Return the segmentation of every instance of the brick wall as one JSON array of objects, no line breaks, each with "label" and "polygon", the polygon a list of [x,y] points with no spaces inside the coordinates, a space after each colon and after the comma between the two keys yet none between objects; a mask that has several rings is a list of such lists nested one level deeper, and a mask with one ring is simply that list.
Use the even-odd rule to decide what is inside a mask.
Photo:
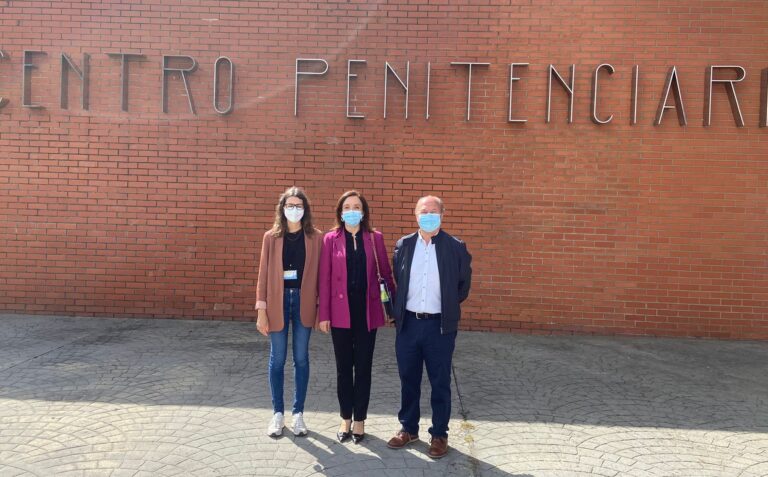
[{"label": "brick wall", "polygon": [[[446,230],[465,239],[474,257],[474,284],[462,324],[465,329],[553,333],[639,334],[768,339],[768,128],[759,128],[762,69],[768,67],[768,8],[764,1],[644,1],[355,0],[340,2],[142,0],[89,2],[0,0],[0,96],[11,100],[0,112],[0,309],[4,312],[252,320],[258,251],[278,194],[293,183],[307,188],[322,229],[331,226],[333,203],[342,192],[355,187],[369,197],[374,225],[384,232],[389,244],[415,228],[411,207],[420,195],[434,192],[447,201]],[[714,88],[712,126],[703,127],[705,71],[709,65],[741,65],[748,77],[736,86],[746,127],[736,128],[724,87]],[[221,55],[235,63],[235,111],[223,117],[212,109],[213,63]],[[162,113],[162,55],[188,55],[200,64],[188,78],[197,113],[191,115],[180,77],[168,79],[168,113]],[[90,109],[82,110],[78,76],[69,73],[69,109],[59,105],[61,53],[78,65],[90,54]],[[653,124],[669,67],[676,66],[689,125],[681,128],[674,109],[667,111],[660,126]],[[551,123],[545,122],[549,63],[568,81],[570,64],[576,64],[573,124],[567,122],[568,97],[553,81]],[[293,115],[295,58],[325,58],[329,73],[301,81],[298,116]],[[592,70],[603,62],[615,66],[614,75],[600,74],[600,116],[615,115],[611,123],[599,126],[589,121]],[[403,79],[407,60],[410,64],[409,118],[404,120],[404,94],[393,75],[389,77],[387,118],[383,119],[384,65],[388,61]],[[121,111],[120,62],[106,53],[142,53],[146,59],[130,63],[128,112]],[[32,60],[30,101],[44,108],[22,107],[23,50],[42,50]],[[467,122],[467,68],[449,64],[460,60],[491,63],[473,69],[471,117]],[[527,123],[508,123],[509,63],[530,63],[515,70],[513,114]],[[366,119],[346,119],[347,62],[350,58],[368,61],[354,66],[349,107]],[[637,124],[630,124],[632,66],[640,65]],[[429,116],[426,120],[427,64],[431,63]]]}]

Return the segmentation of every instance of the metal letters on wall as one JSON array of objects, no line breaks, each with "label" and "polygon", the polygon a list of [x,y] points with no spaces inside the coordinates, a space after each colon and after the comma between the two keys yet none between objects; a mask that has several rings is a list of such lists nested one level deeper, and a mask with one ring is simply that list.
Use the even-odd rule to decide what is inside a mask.
[{"label": "metal letters on wall", "polygon": [[[179,73],[182,78],[191,113],[196,115],[194,104],[188,82],[187,74],[190,74],[197,69],[197,62],[193,57],[180,55],[164,55],[162,63],[163,67],[162,96],[162,112],[167,113],[167,109],[168,79],[171,73]],[[185,68],[173,68],[169,66],[172,60],[188,60],[191,64]]]},{"label": "metal letters on wall", "polygon": [[[358,75],[351,72],[352,66],[355,62],[356,63],[364,64],[368,62],[365,60],[350,59],[347,63],[347,72],[346,95],[346,117],[356,119],[362,119],[366,116],[362,113],[355,112],[351,114],[350,110],[350,87],[351,80],[357,77]],[[355,110],[356,112],[356,105]]]},{"label": "metal letters on wall", "polygon": [[761,75],[761,98],[760,121],[760,127],[768,127],[768,68],[762,70]]},{"label": "metal letters on wall", "polygon": [[[10,101],[6,98],[0,96],[0,109],[1,109],[6,106],[9,102]],[[7,56],[3,50],[0,50],[0,61],[6,60]]]},{"label": "metal letters on wall", "polygon": [[60,107],[63,109],[68,109],[68,74],[70,70],[75,72],[80,79],[81,106],[84,111],[89,109],[88,97],[89,93],[89,62],[90,56],[87,54],[83,54],[82,69],[78,68],[67,55],[62,53],[61,58],[60,96]]},{"label": "metal letters on wall", "polygon": [[[740,82],[744,80],[746,76],[746,72],[744,68],[740,66],[719,66],[713,65],[707,68],[704,99],[705,101],[703,126],[711,126],[712,98],[712,94],[713,84],[717,83],[724,84],[727,93],[731,108],[737,127],[744,127],[744,122],[737,96],[734,83]],[[715,69],[729,69],[736,70],[737,74],[737,79],[715,79]]]},{"label": "metal letters on wall", "polygon": [[471,112],[471,98],[472,76],[472,72],[473,66],[483,66],[487,67],[490,66],[490,63],[464,62],[451,62],[451,65],[460,66],[468,66],[468,70],[467,105],[467,109],[466,120],[469,121]]},{"label": "metal letters on wall", "polygon": [[145,55],[138,54],[118,53],[108,53],[107,55],[112,58],[119,58],[121,62],[121,109],[126,112],[128,111],[129,87],[129,62],[134,59],[139,60],[144,59]]},{"label": "metal letters on wall", "polygon": [[32,101],[31,75],[30,74],[31,70],[35,69],[38,67],[32,63],[33,56],[38,55],[46,55],[46,53],[42,51],[25,50],[23,53],[23,67],[22,90],[22,106],[35,109],[42,109],[44,106],[33,104]]},{"label": "metal letters on wall", "polygon": [[408,111],[409,89],[408,90],[410,71],[410,60],[406,64],[406,79],[404,83],[401,78],[388,62],[385,62],[384,83],[384,107],[383,116],[386,120],[387,108],[387,84],[389,73],[392,73],[403,88],[405,92],[405,119],[408,119]]},{"label": "metal letters on wall", "polygon": [[605,69],[611,75],[615,72],[614,67],[609,64],[601,64],[594,70],[591,93],[591,106],[590,110],[592,122],[596,124],[606,124],[611,122],[613,118],[612,114],[606,119],[603,120],[599,119],[597,112],[598,86],[598,81],[600,70]]},{"label": "metal letters on wall", "polygon": [[[664,114],[667,109],[675,109],[677,113],[679,124],[683,126],[687,125],[687,121],[684,108],[682,95],[677,75],[676,67],[672,66],[667,75],[663,92],[657,111],[656,118],[653,124],[657,126],[661,124]],[[668,105],[667,103],[670,91],[672,91],[674,96],[675,106]]]},{"label": "metal letters on wall", "polygon": [[[218,58],[214,63],[213,101],[214,110],[221,115],[225,115],[232,112],[234,105],[234,63],[227,57],[223,56]],[[229,74],[229,85],[228,104],[225,109],[219,109],[219,66],[225,62],[228,64]]]},{"label": "metal letters on wall", "polygon": [[515,66],[523,67],[527,67],[530,63],[511,63],[509,73],[509,93],[508,116],[508,123],[523,123],[527,122],[527,119],[513,119],[512,114],[513,83],[522,79],[514,76],[514,70]]},{"label": "metal letters on wall", "polygon": [[[294,108],[294,115],[297,116],[298,112],[298,97],[299,87],[298,89],[300,75],[313,76],[321,76],[326,74],[329,70],[329,66],[326,60],[322,59],[296,58],[295,63]],[[322,72],[300,71],[300,64],[307,62],[320,62],[325,66]]]},{"label": "metal letters on wall", "polygon": [[551,102],[552,80],[553,76],[555,77],[569,96],[568,117],[568,123],[573,123],[573,117],[574,92],[575,76],[575,64],[570,65],[570,82],[566,83],[562,76],[557,71],[554,66],[550,64],[549,66],[548,83],[547,106],[546,119],[546,123],[550,123],[551,111]]},{"label": "metal letters on wall", "polygon": [[632,75],[631,100],[630,121],[630,125],[633,125],[637,123],[637,108],[639,89],[639,65],[634,65]]},{"label": "metal letters on wall", "polygon": [[[746,80],[746,68],[739,65],[709,65],[705,72],[703,127],[711,126],[714,91],[719,84],[724,86],[736,127],[745,127],[744,116],[735,85]],[[66,53],[60,53],[60,109],[69,109],[69,79],[72,72],[80,81],[81,106],[83,110],[90,110],[91,56],[85,52],[79,65]],[[213,62],[213,110],[220,115],[231,114],[235,105],[235,64],[228,56],[220,56]],[[163,55],[162,60],[162,112],[168,113],[169,79],[177,73],[181,78],[191,114],[197,115],[189,76],[197,70],[198,64],[194,57],[185,55]],[[687,126],[687,118],[677,68],[672,65],[668,71],[653,123],[656,127],[661,125],[665,112],[675,109],[680,126]],[[411,61],[405,60],[405,70],[398,71],[388,60],[384,62],[383,118],[388,119],[389,83],[392,76],[404,93],[404,119],[410,117],[410,98],[412,90],[410,81]],[[591,81],[590,121],[598,126],[611,123],[615,116],[606,112],[601,115],[597,110],[611,107],[600,104],[601,80],[617,71],[610,63],[602,63],[593,69]],[[548,68],[545,123],[551,123],[552,82],[556,80],[568,96],[567,123],[573,123],[575,91],[575,64],[569,65],[570,75],[567,81],[551,63]],[[295,58],[294,85],[294,116],[298,115],[299,82],[301,78],[325,76],[330,70],[328,61],[322,58]],[[34,103],[32,70],[38,69],[36,57],[48,53],[36,50],[22,50],[22,108],[43,109],[43,105]],[[352,81],[359,78],[354,67],[367,65],[366,59],[348,59],[346,72],[345,115],[351,119],[366,119],[365,113],[358,110],[359,101],[352,91]],[[129,108],[129,93],[130,63],[147,58],[143,54],[119,53],[105,53],[111,58],[120,60],[121,70],[121,109],[127,112]],[[507,123],[526,124],[528,119],[514,116],[513,108],[516,82],[521,81],[515,68],[526,68],[531,64],[526,62],[509,63]],[[632,65],[629,125],[638,124],[639,109],[640,65]],[[473,74],[476,67],[490,67],[492,63],[459,61],[449,65],[467,67],[466,111],[465,120],[471,121],[472,104]],[[768,67],[761,72],[759,124],[762,128],[768,127]],[[432,62],[426,62],[426,71],[424,120],[430,120],[431,82]],[[12,102],[5,97],[0,97],[0,110]],[[10,59],[5,51],[0,50],[0,63]]]}]

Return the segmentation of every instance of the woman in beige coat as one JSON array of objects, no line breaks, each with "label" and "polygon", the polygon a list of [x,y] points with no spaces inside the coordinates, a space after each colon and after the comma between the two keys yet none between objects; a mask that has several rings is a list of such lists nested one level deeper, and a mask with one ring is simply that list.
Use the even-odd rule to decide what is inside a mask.
[{"label": "woman in beige coat", "polygon": [[296,436],[307,435],[307,428],[303,418],[304,405],[309,377],[309,360],[308,353],[309,339],[317,318],[318,286],[317,282],[319,259],[322,242],[322,233],[313,227],[310,202],[302,189],[291,187],[281,195],[276,208],[274,225],[263,237],[257,288],[257,330],[270,338],[269,379],[274,413],[267,431],[268,435],[275,437],[281,435],[284,425],[284,367],[286,359],[289,327],[293,329],[292,341],[295,383],[295,389],[292,410],[293,417],[292,430]]}]

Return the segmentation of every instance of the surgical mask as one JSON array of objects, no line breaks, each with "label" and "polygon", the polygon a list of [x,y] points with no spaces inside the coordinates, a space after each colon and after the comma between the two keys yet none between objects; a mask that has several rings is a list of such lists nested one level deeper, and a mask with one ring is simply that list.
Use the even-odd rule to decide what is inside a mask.
[{"label": "surgical mask", "polygon": [[287,220],[292,223],[296,223],[300,222],[304,214],[304,209],[295,208],[289,209],[285,207],[283,211]]},{"label": "surgical mask", "polygon": [[350,210],[344,211],[341,215],[342,221],[346,224],[352,227],[355,227],[359,225],[363,217],[362,211],[357,210]]},{"label": "surgical mask", "polygon": [[429,233],[433,232],[439,228],[441,224],[441,215],[436,213],[427,213],[418,215],[418,222],[419,226],[424,232]]}]

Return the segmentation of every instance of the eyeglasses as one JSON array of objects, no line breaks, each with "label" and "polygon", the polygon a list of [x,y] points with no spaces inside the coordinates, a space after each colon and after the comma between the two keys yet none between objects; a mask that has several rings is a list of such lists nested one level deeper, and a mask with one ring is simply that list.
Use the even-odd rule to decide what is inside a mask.
[{"label": "eyeglasses", "polygon": [[284,206],[285,211],[286,210],[304,210],[304,209],[303,205],[289,204],[288,204]]}]

